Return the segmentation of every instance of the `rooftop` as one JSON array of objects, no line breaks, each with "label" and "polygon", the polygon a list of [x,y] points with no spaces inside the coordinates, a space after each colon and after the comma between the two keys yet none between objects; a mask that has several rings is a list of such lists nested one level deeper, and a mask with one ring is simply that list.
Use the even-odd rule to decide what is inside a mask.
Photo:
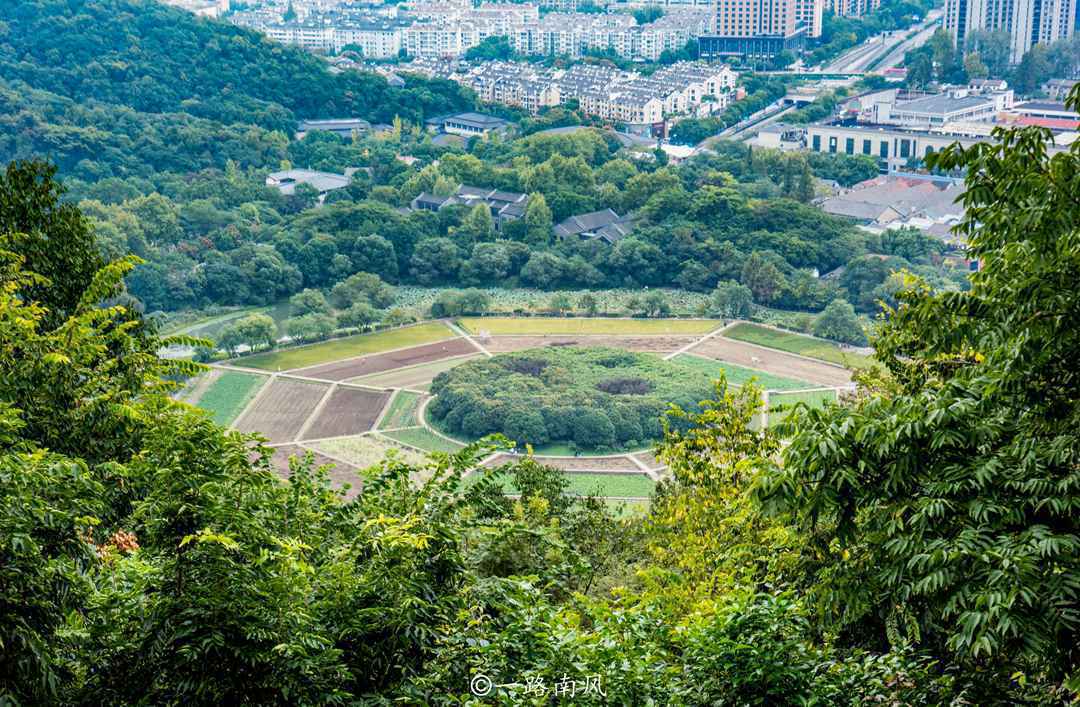
[{"label": "rooftop", "polygon": [[962,111],[981,106],[993,106],[993,102],[982,96],[973,96],[955,97],[943,94],[939,95],[929,96],[896,104],[896,111],[941,114]]}]

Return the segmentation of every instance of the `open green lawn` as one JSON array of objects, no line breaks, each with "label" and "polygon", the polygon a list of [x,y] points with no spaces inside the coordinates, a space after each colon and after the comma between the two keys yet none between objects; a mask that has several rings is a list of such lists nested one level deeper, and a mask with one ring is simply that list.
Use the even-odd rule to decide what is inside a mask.
[{"label": "open green lawn", "polygon": [[417,425],[416,413],[421,398],[420,394],[399,390],[394,396],[389,409],[379,425],[379,429],[390,429]]},{"label": "open green lawn", "polygon": [[856,368],[863,368],[873,365],[872,359],[866,356],[842,351],[839,345],[791,332],[785,332],[753,324],[741,323],[725,331],[723,337],[746,342]]},{"label": "open green lawn", "polygon": [[454,452],[460,451],[465,446],[443,438],[422,427],[417,427],[390,432],[380,433],[385,436],[408,445],[427,451]]},{"label": "open green lawn", "polygon": [[[648,498],[654,489],[656,483],[645,474],[621,473],[587,473],[567,472],[563,474],[570,484],[567,490],[570,495],[609,497]],[[514,494],[519,491],[513,486],[510,477],[502,477],[501,482],[506,493]],[[466,478],[466,484],[474,483],[481,477],[475,473]]]},{"label": "open green lawn", "polygon": [[523,318],[503,317],[461,318],[458,323],[469,332],[475,334],[485,331],[493,335],[534,335],[543,334],[612,335],[627,334],[688,335],[699,334],[703,335],[719,327],[722,323],[717,320],[687,319],[648,319],[560,318],[538,317]]},{"label": "open green lawn", "polygon": [[361,334],[304,346],[286,349],[234,359],[236,365],[272,370],[286,370],[315,365],[352,357],[429,343],[455,337],[454,333],[442,323],[431,322],[415,326],[367,334]]},{"label": "open green lawn", "polygon": [[232,423],[247,404],[266,381],[267,377],[260,375],[234,371],[222,371],[220,375],[200,397],[197,406],[210,412],[218,424],[227,425]]},{"label": "open green lawn", "polygon": [[837,401],[837,393],[833,390],[814,391],[789,393],[769,393],[769,404],[770,408],[769,421],[770,426],[781,422],[790,413],[790,409],[778,412],[771,412],[781,405],[786,407],[793,406],[798,403],[803,403],[812,408],[823,408],[825,401]]},{"label": "open green lawn", "polygon": [[768,390],[795,390],[814,387],[813,383],[791,378],[783,377],[757,370],[688,353],[677,355],[674,360],[707,372],[716,376],[722,369],[726,374],[726,378],[729,384],[736,385],[744,385],[752,378],[756,378],[758,384]]}]

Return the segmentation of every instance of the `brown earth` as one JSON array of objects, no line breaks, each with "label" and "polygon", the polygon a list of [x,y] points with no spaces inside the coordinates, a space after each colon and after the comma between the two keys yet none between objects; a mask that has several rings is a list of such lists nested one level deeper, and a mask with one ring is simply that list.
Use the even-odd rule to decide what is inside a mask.
[{"label": "brown earth", "polygon": [[645,466],[651,470],[662,468],[665,465],[651,452],[643,452],[632,455],[637,459],[646,465]]},{"label": "brown earth", "polygon": [[373,374],[408,366],[431,362],[450,357],[476,353],[477,349],[465,338],[457,338],[389,352],[376,354],[324,364],[318,366],[297,370],[297,375],[334,381],[340,381]]},{"label": "brown earth", "polygon": [[806,359],[793,355],[754,346],[721,337],[715,337],[705,341],[691,349],[692,353],[768,372],[776,375],[808,381],[820,386],[841,386],[851,384],[851,372],[839,367]]},{"label": "brown earth", "polygon": [[390,397],[390,393],[339,386],[333,392],[303,435],[304,440],[352,435],[371,430]]},{"label": "brown earth", "polygon": [[245,432],[259,432],[268,438],[272,444],[293,441],[327,390],[328,385],[280,378],[274,378],[256,399],[253,404],[234,424],[235,429]]},{"label": "brown earth", "polygon": [[[356,467],[338,461],[312,450],[315,467],[332,464],[333,468],[329,470],[328,475],[335,488],[341,488],[347,483],[351,487],[347,493],[347,498],[351,498],[357,495],[360,489],[360,478],[356,473]],[[275,470],[283,478],[288,478],[290,474],[289,457],[294,456],[303,459],[308,450],[298,445],[285,445],[274,448],[274,453],[271,458],[271,462]]]},{"label": "brown earth", "polygon": [[629,351],[662,354],[672,353],[698,340],[701,336],[657,335],[549,335],[507,336],[491,336],[481,341],[481,345],[492,353],[501,353],[548,346],[594,346],[618,348]]}]

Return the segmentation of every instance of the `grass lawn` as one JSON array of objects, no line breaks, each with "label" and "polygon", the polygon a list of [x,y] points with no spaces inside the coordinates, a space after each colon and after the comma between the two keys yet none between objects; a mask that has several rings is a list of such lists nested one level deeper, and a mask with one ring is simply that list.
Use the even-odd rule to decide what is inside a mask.
[{"label": "grass lawn", "polygon": [[397,431],[382,433],[386,437],[426,451],[457,452],[464,446],[441,437],[422,427],[417,427]]},{"label": "grass lawn", "polygon": [[868,356],[842,351],[839,345],[794,333],[780,331],[753,324],[741,323],[724,332],[724,337],[839,364],[855,368],[865,368],[873,365],[873,360]]},{"label": "grass lawn", "polygon": [[272,370],[286,370],[314,365],[362,355],[419,345],[452,338],[454,333],[441,323],[432,322],[415,326],[367,334],[361,334],[304,346],[286,349],[235,359],[236,365]]},{"label": "grass lawn", "polygon": [[[792,406],[801,402],[812,408],[823,408],[826,401],[837,401],[836,391],[830,390],[816,391],[792,393],[769,393],[769,409],[774,409],[779,405]],[[787,411],[775,412],[769,412],[769,426],[781,422],[790,412],[790,406]]]},{"label": "grass lawn", "polygon": [[667,319],[647,319],[559,318],[539,317],[523,318],[503,317],[461,318],[458,323],[468,332],[475,334],[485,331],[493,335],[574,334],[581,335],[595,334],[599,335],[640,334],[675,335],[705,334],[719,327],[722,322],[714,320],[689,319],[685,320]]},{"label": "grass lawn", "polygon": [[235,371],[222,371],[220,375],[202,395],[198,401],[198,407],[211,412],[216,423],[224,425],[231,424],[267,379],[265,376]]},{"label": "grass lawn", "polygon": [[420,394],[399,390],[393,398],[389,409],[379,425],[379,429],[388,429],[413,426],[417,424],[416,413],[421,398]]},{"label": "grass lawn", "polygon": [[710,373],[716,376],[722,369],[726,374],[728,383],[734,385],[744,385],[752,378],[756,378],[758,384],[768,390],[795,390],[816,387],[813,383],[780,376],[692,354],[686,353],[674,357],[676,361]]}]

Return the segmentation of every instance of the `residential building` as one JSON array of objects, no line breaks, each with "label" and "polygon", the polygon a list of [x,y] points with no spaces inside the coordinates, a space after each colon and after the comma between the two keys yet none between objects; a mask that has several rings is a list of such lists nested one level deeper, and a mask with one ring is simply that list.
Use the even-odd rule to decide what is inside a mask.
[{"label": "residential building", "polygon": [[290,169],[269,174],[265,181],[266,185],[277,188],[281,194],[288,196],[294,194],[297,186],[304,183],[319,192],[319,200],[322,201],[328,192],[347,187],[351,181],[350,177],[345,175],[302,169]]},{"label": "residential building", "polygon": [[490,209],[497,229],[501,229],[504,223],[522,218],[528,205],[529,198],[527,194],[460,185],[453,195],[439,196],[423,192],[410,202],[411,209],[437,212],[451,205],[462,205],[469,208],[482,203]]},{"label": "residential building", "polygon": [[771,57],[785,51],[799,51],[804,47],[806,37],[815,29],[817,8],[806,5],[817,0],[717,0],[715,34],[702,36],[699,40],[699,52],[702,58],[712,60],[738,56],[747,57]]},{"label": "residential building", "polygon": [[485,135],[492,132],[501,132],[506,130],[511,123],[498,117],[472,112],[466,112],[430,119],[426,121],[429,130],[439,131],[448,134],[460,135],[468,137]]},{"label": "residential building", "polygon": [[1076,84],[1080,82],[1078,79],[1052,79],[1043,85],[1042,89],[1050,101],[1059,101],[1063,102]]},{"label": "residential building", "polygon": [[807,37],[812,38],[819,38],[822,33],[822,22],[825,0],[795,0],[795,18],[796,26],[804,29]]},{"label": "residential building", "polygon": [[340,137],[349,138],[356,134],[368,132],[371,128],[371,123],[362,119],[354,118],[348,119],[313,120],[300,121],[295,137],[298,140],[303,139],[306,134],[313,131],[322,131],[334,133]]},{"label": "residential building", "polygon": [[964,47],[971,32],[978,30],[1005,31],[1010,37],[1010,55],[1012,63],[1017,63],[1036,44],[1047,44],[1072,36],[1076,29],[1078,0],[946,0],[944,20],[944,26],[958,47]]},{"label": "residential building", "polygon": [[165,4],[182,9],[202,17],[219,18],[230,10],[230,0],[162,0]]},{"label": "residential building", "polygon": [[880,7],[881,0],[828,0],[830,9],[838,16],[851,17],[860,17],[875,11]]},{"label": "residential building", "polygon": [[632,218],[621,216],[611,209],[603,210],[572,216],[556,225],[553,230],[556,238],[560,240],[575,239],[584,241],[597,240],[613,244],[626,237],[633,231],[634,226]]}]

